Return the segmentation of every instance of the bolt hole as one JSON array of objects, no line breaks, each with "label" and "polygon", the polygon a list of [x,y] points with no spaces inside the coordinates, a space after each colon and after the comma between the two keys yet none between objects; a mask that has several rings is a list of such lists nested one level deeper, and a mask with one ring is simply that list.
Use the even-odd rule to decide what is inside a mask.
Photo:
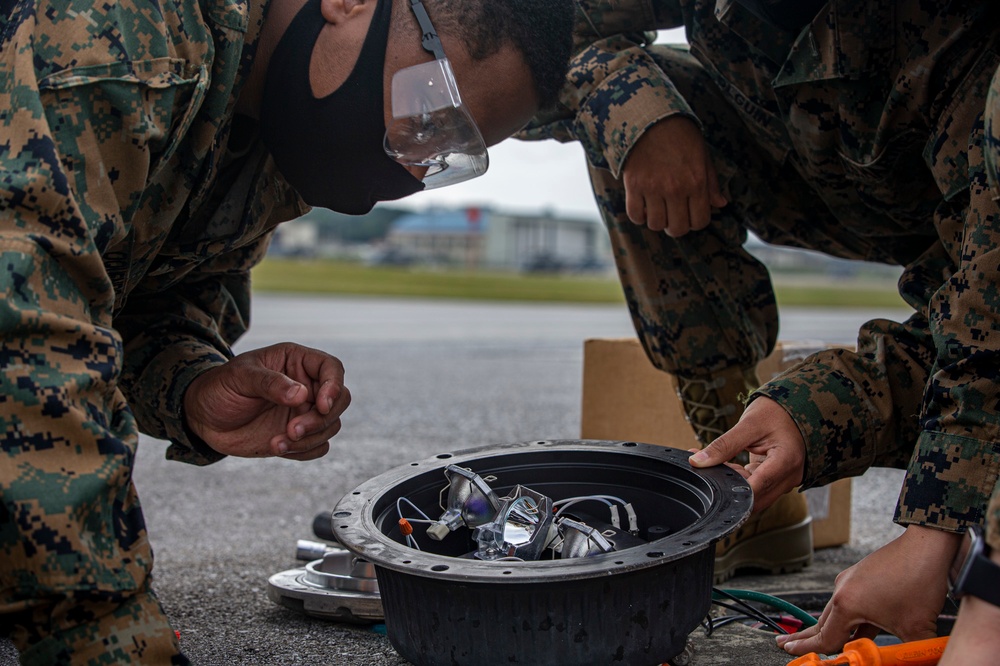
[{"label": "bolt hole", "polygon": [[446,454],[440,454],[436,456],[436,458],[441,459],[447,459],[452,457],[452,454],[448,453],[444,453]]},{"label": "bolt hole", "polygon": [[409,465],[411,466],[418,466],[419,464],[420,463],[414,462]]},{"label": "bolt hole", "polygon": [[502,571],[503,575],[508,575],[512,574],[512,571],[508,571],[510,570],[506,571]]},{"label": "bolt hole", "polygon": [[619,560],[617,561],[615,561],[616,566],[617,565],[621,565],[625,563],[624,562]]},{"label": "bolt hole", "polygon": [[340,529],[349,529],[349,526],[347,525],[342,525],[341,524]]},{"label": "bolt hole", "polygon": [[732,522],[733,521],[729,519],[725,519],[721,522],[724,524],[731,524]]},{"label": "bolt hole", "polygon": [[653,551],[651,552],[647,552],[647,557],[654,558],[664,557],[663,556],[663,552],[657,551]]},{"label": "bolt hole", "polygon": [[694,542],[686,541],[682,543],[682,546],[690,546],[694,544],[692,543]]},{"label": "bolt hole", "polygon": [[440,565],[435,565],[431,567],[431,570],[437,572],[441,572],[445,571],[449,569],[449,565],[438,564]]},{"label": "bolt hole", "polygon": [[634,442],[625,442],[621,445],[624,447],[636,447],[638,443]]},{"label": "bolt hole", "polygon": [[333,513],[334,517],[349,517],[351,514],[351,512],[343,511]]},{"label": "bolt hole", "polygon": [[405,560],[401,562],[404,563],[402,564],[408,565],[412,563],[412,561],[410,560]]},{"label": "bolt hole", "polygon": [[352,495],[359,495],[361,494],[360,491],[354,491],[353,490]]}]

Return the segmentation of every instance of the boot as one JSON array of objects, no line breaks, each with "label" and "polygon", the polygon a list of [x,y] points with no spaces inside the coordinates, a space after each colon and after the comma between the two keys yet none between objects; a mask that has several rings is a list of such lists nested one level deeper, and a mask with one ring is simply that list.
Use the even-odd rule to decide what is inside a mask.
[{"label": "boot", "polygon": [[[745,524],[718,543],[716,549],[714,584],[718,585],[745,569],[761,570],[775,574],[799,571],[812,562],[812,541],[811,522],[805,497],[797,491],[781,496],[772,506],[751,516]],[[754,369],[733,368],[710,377],[693,378],[677,376],[678,393],[684,412],[703,448],[734,426],[742,413],[745,397],[759,385]],[[745,451],[733,461],[745,465],[748,461]]]},{"label": "boot", "polygon": [[735,367],[712,376],[700,377],[687,377],[676,374],[677,394],[681,401],[684,413],[702,447],[706,446],[734,426],[743,412],[744,401],[749,394],[759,386],[755,370]]},{"label": "boot", "polygon": [[766,509],[750,516],[746,523],[716,544],[713,584],[718,585],[742,571],[752,570],[774,574],[799,572],[811,563],[813,551],[811,521],[805,496],[801,492],[793,491],[782,496],[773,504]]}]

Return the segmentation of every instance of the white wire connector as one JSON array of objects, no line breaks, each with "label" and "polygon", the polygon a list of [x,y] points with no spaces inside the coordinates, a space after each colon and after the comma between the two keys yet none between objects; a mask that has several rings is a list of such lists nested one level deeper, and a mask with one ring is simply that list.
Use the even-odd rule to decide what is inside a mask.
[{"label": "white wire connector", "polygon": [[628,517],[629,527],[629,532],[634,535],[638,535],[638,523],[636,514],[631,503],[625,503],[624,506]]},{"label": "white wire connector", "polygon": [[617,529],[620,529],[621,525],[620,517],[617,504],[610,507],[611,519],[611,525]]}]

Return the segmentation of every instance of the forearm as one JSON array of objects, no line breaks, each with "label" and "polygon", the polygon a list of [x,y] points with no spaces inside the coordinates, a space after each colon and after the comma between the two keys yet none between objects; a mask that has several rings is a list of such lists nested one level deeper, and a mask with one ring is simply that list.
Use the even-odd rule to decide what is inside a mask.
[{"label": "forearm", "polygon": [[[764,395],[776,400],[796,422],[807,448],[803,487],[828,483],[839,478],[858,475],[873,466],[908,468],[895,520],[905,525],[924,525],[947,531],[960,531],[970,524],[981,524],[987,516],[985,508],[998,483],[1000,456],[993,431],[994,423],[987,409],[970,409],[979,402],[955,404],[948,419],[929,419],[921,408],[934,402],[926,398],[937,381],[925,370],[934,364],[933,334],[915,318],[909,326],[877,321],[867,324],[861,339],[863,351],[834,350],[818,353],[762,387],[753,397]],[[955,394],[969,396],[983,390],[993,390],[988,381],[974,379],[974,375],[965,375]]]},{"label": "forearm", "polygon": [[204,372],[227,362],[234,356],[231,347],[248,328],[250,313],[250,268],[263,258],[269,240],[264,236],[255,243],[212,258],[180,276],[172,275],[148,280],[138,287],[124,310],[114,321],[126,343],[126,361],[121,382],[143,432],[172,442],[167,451],[167,458],[195,464],[208,464],[223,457],[192,435],[186,423],[183,408],[185,392],[193,380]]},{"label": "forearm", "polygon": [[933,353],[928,329],[920,317],[902,323],[880,320],[869,321],[859,333],[859,350],[829,349],[812,355],[761,387],[750,399],[764,394],[780,404],[797,424],[806,446],[806,463],[803,482],[804,487],[826,484],[840,478],[859,475],[872,466],[904,468],[908,462],[920,431],[918,414]]}]

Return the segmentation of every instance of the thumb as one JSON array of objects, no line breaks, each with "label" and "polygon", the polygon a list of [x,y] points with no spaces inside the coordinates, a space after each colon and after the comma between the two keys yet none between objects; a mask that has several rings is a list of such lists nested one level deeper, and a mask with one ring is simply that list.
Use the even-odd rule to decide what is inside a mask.
[{"label": "thumb", "polygon": [[750,443],[744,443],[741,437],[735,436],[738,429],[734,429],[724,434],[712,442],[708,446],[692,455],[689,463],[694,467],[708,467],[721,464],[730,460],[745,449]]},{"label": "thumb", "polygon": [[240,391],[247,395],[260,398],[276,404],[291,407],[300,405],[308,396],[308,390],[305,386],[282,373],[265,368],[258,367],[253,369],[244,376]]}]

